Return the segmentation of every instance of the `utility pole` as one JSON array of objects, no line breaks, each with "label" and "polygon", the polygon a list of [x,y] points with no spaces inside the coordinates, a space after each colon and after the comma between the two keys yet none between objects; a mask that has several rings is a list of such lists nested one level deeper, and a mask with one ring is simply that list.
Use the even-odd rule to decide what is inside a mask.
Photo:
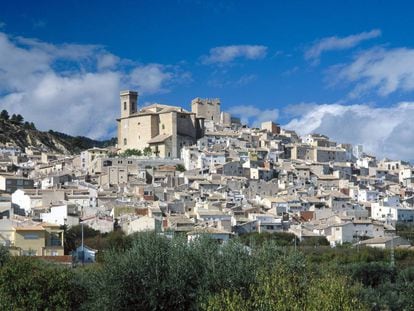
[{"label": "utility pole", "polygon": [[[394,235],[395,234],[391,233],[391,242],[390,259],[390,263],[391,267],[393,267],[395,266],[395,262],[394,245]],[[390,225],[391,225],[391,213],[388,213],[387,216],[387,224]]]},{"label": "utility pole", "polygon": [[81,244],[82,260],[82,264],[84,264],[84,224],[82,221],[81,226]]}]

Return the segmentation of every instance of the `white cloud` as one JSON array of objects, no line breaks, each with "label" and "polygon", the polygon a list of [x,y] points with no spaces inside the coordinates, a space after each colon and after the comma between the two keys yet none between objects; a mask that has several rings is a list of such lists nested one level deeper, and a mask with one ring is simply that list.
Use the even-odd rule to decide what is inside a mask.
[{"label": "white cloud", "polygon": [[213,48],[209,50],[209,55],[205,55],[201,57],[202,63],[207,64],[222,64],[229,63],[233,61],[238,58],[243,58],[251,60],[257,59],[261,59],[265,57],[267,53],[267,47],[262,45],[230,45],[228,46],[222,46]]},{"label": "white cloud", "polygon": [[356,84],[349,96],[354,98],[370,91],[374,91],[381,96],[386,96],[398,90],[406,91],[410,91],[414,90],[414,49],[398,48],[388,50],[381,48],[376,48],[364,52],[357,55],[351,64],[344,65],[333,67],[330,74],[337,81],[345,81]]},{"label": "white cloud", "polygon": [[250,105],[241,105],[239,106],[235,106],[231,107],[228,111],[230,114],[241,118],[242,123],[248,124],[254,127],[260,127],[261,122],[270,121],[275,121],[278,119],[279,113],[278,109],[260,109],[254,106]]},{"label": "white cloud", "polygon": [[[414,160],[414,122],[412,121],[414,117],[414,102],[405,102],[387,107],[374,107],[362,104],[351,105],[335,104],[311,104],[312,109],[304,110],[302,115],[292,120],[283,127],[297,131],[301,136],[310,133],[318,133],[325,134],[340,143],[362,144],[366,151],[373,153],[379,157],[386,156],[395,159]],[[294,111],[294,106],[290,108]]]},{"label": "white cloud", "polygon": [[352,48],[356,46],[363,41],[375,38],[381,36],[381,30],[375,29],[368,32],[364,32],[357,34],[352,35],[345,37],[340,37],[334,36],[321,39],[315,42],[305,53],[305,59],[312,60],[317,63],[321,54],[326,51],[341,50]]},{"label": "white cloud", "polygon": [[88,45],[68,44],[56,45],[33,39],[18,37],[10,37],[0,32],[0,107],[7,110],[11,113],[20,113],[29,121],[33,121],[42,130],[52,129],[74,135],[83,135],[95,138],[104,138],[115,135],[116,119],[119,114],[118,98],[120,89],[129,88],[136,89],[142,94],[162,92],[168,91],[167,85],[171,87],[171,83],[178,83],[189,74],[181,71],[178,67],[155,64],[144,65],[121,59],[97,45]]},{"label": "white cloud", "polygon": [[138,66],[131,72],[130,77],[131,82],[139,88],[142,92],[147,93],[152,93],[156,92],[165,91],[164,87],[165,83],[173,78],[173,73],[166,71],[165,66],[158,64],[147,64],[149,65]]},{"label": "white cloud", "polygon": [[113,69],[119,64],[120,60],[120,58],[112,54],[108,53],[101,55],[98,56],[97,61],[97,66],[98,70]]}]

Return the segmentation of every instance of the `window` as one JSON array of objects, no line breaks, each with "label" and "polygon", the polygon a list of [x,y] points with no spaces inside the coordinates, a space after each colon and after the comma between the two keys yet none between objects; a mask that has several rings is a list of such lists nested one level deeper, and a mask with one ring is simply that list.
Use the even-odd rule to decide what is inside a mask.
[{"label": "window", "polygon": [[124,110],[127,110],[127,102],[124,102]]},{"label": "window", "polygon": [[124,145],[127,145],[127,140],[128,139],[124,138]]},{"label": "window", "polygon": [[38,235],[39,234],[31,233],[27,233],[29,234],[24,234],[23,236],[25,240],[35,240],[39,238]]}]

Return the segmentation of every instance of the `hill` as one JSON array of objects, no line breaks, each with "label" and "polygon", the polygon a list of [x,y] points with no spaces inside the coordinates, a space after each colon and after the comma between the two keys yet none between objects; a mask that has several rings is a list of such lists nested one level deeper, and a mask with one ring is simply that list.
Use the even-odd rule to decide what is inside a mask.
[{"label": "hill", "polygon": [[17,146],[23,149],[26,147],[36,147],[47,152],[53,152],[67,154],[76,154],[83,150],[94,147],[103,147],[114,146],[116,143],[116,137],[109,140],[100,141],[81,136],[72,136],[51,130],[47,132],[37,130],[34,123],[24,122],[24,118],[20,115],[14,115],[10,118],[8,115],[7,111],[3,110],[0,115],[0,144],[4,144],[9,143]]}]

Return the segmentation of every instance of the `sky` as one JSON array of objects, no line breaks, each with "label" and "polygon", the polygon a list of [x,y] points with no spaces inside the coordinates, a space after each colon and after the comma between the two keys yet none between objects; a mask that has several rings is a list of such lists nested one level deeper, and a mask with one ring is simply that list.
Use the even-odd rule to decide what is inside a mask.
[{"label": "sky", "polygon": [[303,135],[310,133],[326,134],[337,142],[363,144],[365,151],[378,156],[413,161],[414,156],[414,21],[412,14],[414,3],[407,1],[230,1],[175,0],[129,1],[42,1],[0,0],[0,109],[7,109],[10,113],[19,113],[43,130],[51,129],[69,134],[105,139],[116,135],[116,118],[120,115],[119,92],[125,89],[138,90],[140,107],[154,102],[181,106],[189,110],[191,100],[196,97],[221,98],[222,110],[239,117],[251,126],[258,126],[263,121],[272,120]]}]

